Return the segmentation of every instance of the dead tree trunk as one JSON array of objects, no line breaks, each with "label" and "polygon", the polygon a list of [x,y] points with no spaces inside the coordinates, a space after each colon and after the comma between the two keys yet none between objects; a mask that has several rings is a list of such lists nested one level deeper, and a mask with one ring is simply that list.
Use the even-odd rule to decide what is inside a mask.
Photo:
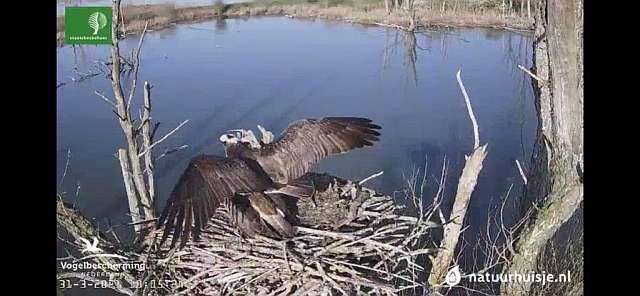
[{"label": "dead tree trunk", "polygon": [[113,21],[111,29],[112,35],[111,57],[112,63],[110,76],[114,98],[110,99],[98,92],[95,93],[112,106],[125,137],[126,147],[118,150],[118,155],[128,198],[130,212],[136,232],[140,231],[142,227],[139,223],[147,221],[153,221],[155,215],[154,198],[155,200],[154,161],[152,153],[152,148],[172,134],[189,121],[187,119],[176,128],[154,143],[153,138],[156,126],[151,125],[151,101],[149,84],[145,82],[144,87],[143,114],[140,118],[141,122],[138,126],[134,126],[134,119],[131,114],[131,103],[136,91],[140,61],[140,54],[147,27],[146,23],[141,35],[137,47],[132,58],[131,67],[133,72],[130,90],[126,98],[123,90],[121,76],[122,69],[119,42],[119,29],[121,17],[120,0],[112,0]]},{"label": "dead tree trunk", "polygon": [[385,10],[387,14],[390,14],[391,13],[390,4],[390,0],[385,0],[384,2],[385,6]]},{"label": "dead tree trunk", "polygon": [[[131,175],[137,196],[138,206],[142,208],[143,219],[150,219],[155,216],[152,201],[149,196],[140,161],[138,144],[136,137],[137,132],[133,124],[130,114],[130,99],[126,101],[122,88],[120,76],[121,71],[119,42],[118,39],[118,21],[120,18],[120,0],[114,0],[113,5],[113,14],[111,57],[112,61],[111,82],[114,94],[116,113],[127,144],[127,152],[129,159],[129,164],[131,171]],[[135,84],[136,78],[133,79],[130,97],[132,97],[135,90]],[[134,65],[134,71],[137,72],[137,65]]]},{"label": "dead tree trunk", "polygon": [[487,153],[486,149],[487,145],[480,146],[479,141],[479,128],[465,88],[460,77],[460,70],[457,74],[457,79],[466,103],[467,109],[471,120],[474,133],[474,150],[470,156],[465,156],[465,163],[457,188],[453,208],[450,214],[449,223],[444,225],[443,238],[440,244],[438,253],[432,261],[432,267],[428,279],[429,284],[437,291],[440,287],[452,261],[459,238],[462,232],[464,220],[471,196],[475,188],[479,174],[482,169],[482,165]]},{"label": "dead tree trunk", "polygon": [[[145,81],[144,88],[144,97],[143,102],[144,106],[142,122],[142,131],[143,143],[146,151],[150,148],[153,143],[153,135],[151,121],[151,87],[148,82]],[[148,152],[144,154],[145,172],[147,173],[148,193],[149,197],[151,201],[155,200],[155,191],[154,166],[154,162],[153,158],[152,153]]]},{"label": "dead tree trunk", "polygon": [[[534,67],[538,113],[540,122],[537,142],[534,149],[533,166],[527,187],[527,197],[544,201],[534,221],[520,233],[516,243],[515,252],[510,263],[505,269],[505,273],[515,273],[526,274],[535,270],[539,257],[545,246],[563,224],[570,218],[583,201],[582,171],[583,139],[583,70],[580,58],[582,50],[582,0],[543,0],[536,3],[534,12],[535,22]],[[531,283],[521,282],[503,283],[501,290],[502,295],[530,295]]]},{"label": "dead tree trunk", "polygon": [[128,154],[127,149],[121,148],[118,151],[118,157],[120,164],[124,184],[127,195],[129,208],[129,213],[132,218],[132,222],[136,233],[139,233],[142,225],[138,224],[142,220],[141,207],[139,206],[135,189],[135,185],[133,184],[133,180],[130,173],[131,171],[129,163],[129,158]]}]

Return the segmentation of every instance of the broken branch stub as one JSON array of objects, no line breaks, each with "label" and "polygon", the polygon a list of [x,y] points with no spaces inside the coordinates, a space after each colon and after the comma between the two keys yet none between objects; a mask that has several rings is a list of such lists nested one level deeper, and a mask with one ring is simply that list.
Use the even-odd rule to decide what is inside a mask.
[{"label": "broken branch stub", "polygon": [[438,254],[432,262],[432,269],[429,278],[429,284],[433,286],[441,285],[450,263],[453,258],[454,254],[459,238],[462,233],[463,224],[470,199],[476,185],[479,174],[482,168],[482,164],[487,154],[486,150],[487,143],[479,148],[475,149],[471,156],[466,158],[464,168],[458,184],[453,209],[450,215],[449,223],[444,226],[444,234]]}]

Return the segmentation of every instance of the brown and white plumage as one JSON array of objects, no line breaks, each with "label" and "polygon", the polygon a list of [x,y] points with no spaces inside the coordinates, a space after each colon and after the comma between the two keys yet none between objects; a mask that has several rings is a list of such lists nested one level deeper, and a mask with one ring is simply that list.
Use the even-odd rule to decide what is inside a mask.
[{"label": "brown and white plumage", "polygon": [[285,215],[284,203],[278,193],[293,196],[309,196],[308,192],[313,192],[313,188],[296,179],[308,172],[315,163],[332,154],[343,153],[353,149],[373,145],[380,134],[376,131],[379,127],[366,118],[344,117],[326,117],[328,118],[300,120],[290,125],[275,142],[250,145],[231,134],[223,135],[220,139],[224,142],[226,157],[202,155],[193,158],[174,188],[158,222],[158,227],[165,226],[161,244],[173,233],[172,249],[179,239],[182,248],[190,237],[196,240],[219,206],[226,207],[230,220],[244,233],[250,236],[260,235],[288,237],[293,235],[293,228]]},{"label": "brown and white plumage", "polygon": [[297,121],[288,126],[276,141],[264,145],[259,149],[249,149],[239,152],[243,157],[255,159],[274,182],[281,184],[288,184],[308,172],[315,163],[328,156],[334,154],[343,153],[353,149],[372,145],[377,140],[380,133],[376,131],[380,126],[373,124],[371,119],[351,117],[328,117],[319,119],[307,119]]},{"label": "brown and white plumage", "polygon": [[285,212],[281,209],[278,206],[268,195],[260,192],[251,192],[248,196],[250,204],[260,217],[263,220],[275,230],[281,237],[291,237],[295,234],[293,228],[286,218]]},{"label": "brown and white plumage", "polygon": [[251,235],[259,227],[255,222],[258,217],[253,211],[251,207],[244,206],[239,202],[233,202],[236,193],[243,192],[263,191],[272,188],[272,184],[269,178],[256,172],[246,161],[235,158],[226,158],[214,156],[201,155],[194,158],[180,178],[171,195],[159,220],[158,226],[166,225],[161,241],[165,241],[168,235],[173,231],[172,248],[179,238],[183,247],[192,233],[194,240],[198,238],[201,231],[219,206],[226,206],[234,224]]}]

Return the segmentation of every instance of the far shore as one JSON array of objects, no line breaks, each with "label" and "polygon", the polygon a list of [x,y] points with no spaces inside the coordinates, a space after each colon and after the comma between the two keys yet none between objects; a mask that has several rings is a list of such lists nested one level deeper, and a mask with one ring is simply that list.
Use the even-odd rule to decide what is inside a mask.
[{"label": "far shore", "polygon": [[[127,6],[123,7],[125,28],[127,34],[137,35],[143,30],[144,26],[148,21],[148,30],[158,30],[182,23],[190,23],[199,22],[221,18],[233,18],[257,16],[284,16],[292,18],[315,19],[321,19],[368,25],[374,25],[394,27],[401,29],[409,26],[410,20],[409,13],[401,9],[387,13],[382,2],[369,2],[357,5],[345,5],[339,4],[330,6],[323,2],[309,3],[305,2],[262,1],[258,2],[190,7],[177,7],[166,4]],[[461,8],[445,10],[436,9],[432,10],[427,7],[416,7],[415,14],[415,22],[418,28],[463,27],[489,28],[522,31],[531,31],[533,27],[532,21],[525,16],[521,16],[516,13],[503,14],[496,9],[465,9]],[[64,38],[64,16],[59,16],[57,22],[57,39],[60,44]]]}]

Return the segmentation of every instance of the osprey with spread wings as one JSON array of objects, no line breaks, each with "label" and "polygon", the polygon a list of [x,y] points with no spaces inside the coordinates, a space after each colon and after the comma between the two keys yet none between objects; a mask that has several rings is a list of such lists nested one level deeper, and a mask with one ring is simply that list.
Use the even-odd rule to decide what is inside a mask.
[{"label": "osprey with spread wings", "polygon": [[294,230],[287,218],[286,208],[281,196],[291,196],[301,198],[310,197],[313,193],[313,187],[298,179],[310,170],[315,163],[332,154],[343,153],[353,149],[372,145],[378,139],[380,126],[373,124],[370,119],[351,117],[329,117],[320,119],[305,119],[290,124],[278,139],[273,142],[273,135],[258,125],[263,137],[258,141],[251,131],[239,130],[221,136],[220,140],[224,144],[226,157],[202,155],[193,158],[174,188],[158,222],[158,227],[165,226],[161,244],[172,232],[173,236],[171,247],[180,239],[180,247],[184,246],[191,236],[195,241],[219,206],[225,207],[232,223],[244,234],[250,236],[261,234],[273,237],[290,237],[294,235]]}]

